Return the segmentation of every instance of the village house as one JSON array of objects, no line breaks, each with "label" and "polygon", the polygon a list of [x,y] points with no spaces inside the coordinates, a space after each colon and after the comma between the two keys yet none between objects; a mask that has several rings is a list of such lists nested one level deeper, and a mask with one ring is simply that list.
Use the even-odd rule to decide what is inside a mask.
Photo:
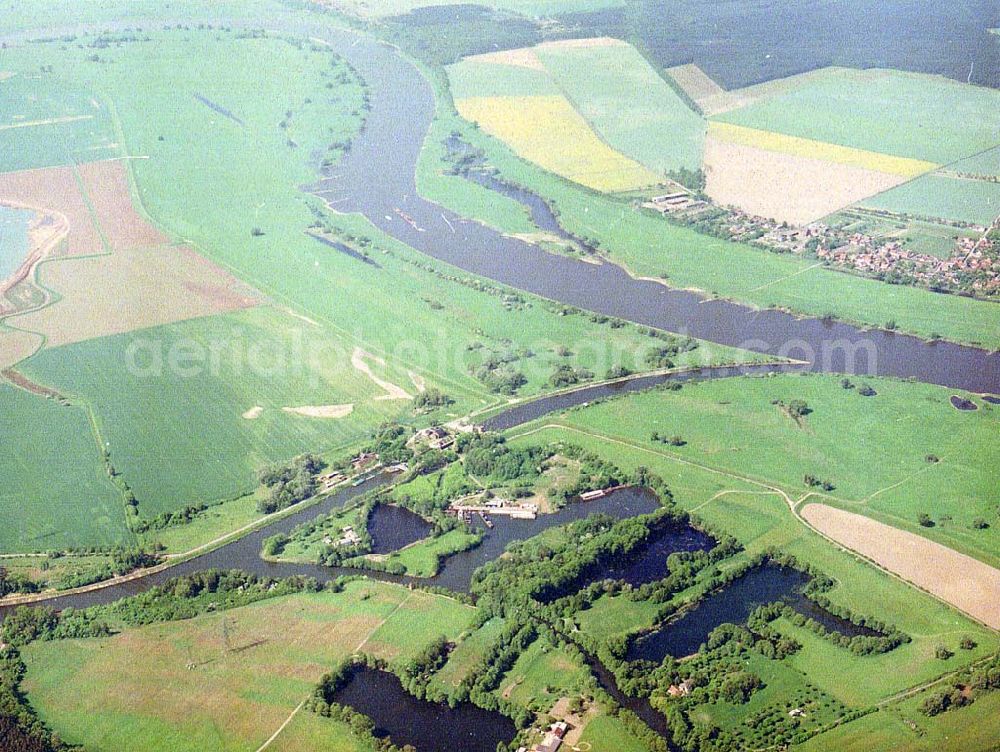
[{"label": "village house", "polygon": [[351,463],[354,470],[358,472],[371,467],[377,463],[379,459],[379,454],[372,452],[364,452],[352,459]]},{"label": "village house", "polygon": [[408,445],[412,445],[418,443],[425,443],[430,449],[442,450],[454,444],[455,440],[454,436],[445,428],[441,426],[433,426],[420,430],[408,441]]}]

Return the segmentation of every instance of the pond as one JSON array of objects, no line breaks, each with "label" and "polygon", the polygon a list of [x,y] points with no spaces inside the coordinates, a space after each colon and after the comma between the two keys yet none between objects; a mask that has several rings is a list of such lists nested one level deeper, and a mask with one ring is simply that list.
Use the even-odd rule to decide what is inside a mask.
[{"label": "pond", "polygon": [[466,752],[495,752],[498,744],[506,744],[513,740],[517,730],[511,719],[495,711],[488,711],[468,702],[458,703],[455,708],[419,699],[405,691],[399,679],[391,673],[365,667],[357,670],[345,685],[334,693],[332,700],[371,718],[375,724],[374,734],[380,738],[387,738],[398,747],[410,745],[420,752],[450,752],[457,749]]},{"label": "pond", "polygon": [[31,210],[16,208],[0,205],[0,283],[12,276],[21,266],[29,252],[29,227],[36,214]]},{"label": "pond", "polygon": [[420,516],[409,510],[395,505],[385,504],[378,504],[372,512],[368,520],[368,531],[372,538],[372,554],[387,554],[398,550],[429,536],[433,529],[433,525]]},{"label": "pond", "polygon": [[680,524],[663,524],[653,531],[648,541],[628,554],[587,569],[580,579],[556,593],[551,593],[544,597],[543,601],[551,601],[563,595],[574,593],[592,583],[607,580],[622,581],[634,587],[660,580],[667,575],[667,559],[671,553],[709,550],[717,543],[711,536],[688,525]]},{"label": "pond", "polygon": [[647,660],[659,663],[668,655],[680,658],[696,653],[712,631],[723,623],[743,624],[757,607],[777,601],[782,601],[804,615],[821,623],[828,629],[852,637],[858,635],[877,636],[878,632],[837,617],[803,595],[801,591],[810,579],[809,575],[798,570],[773,564],[765,564],[752,569],[742,576],[710,594],[688,611],[633,642],[626,656],[627,660]]}]

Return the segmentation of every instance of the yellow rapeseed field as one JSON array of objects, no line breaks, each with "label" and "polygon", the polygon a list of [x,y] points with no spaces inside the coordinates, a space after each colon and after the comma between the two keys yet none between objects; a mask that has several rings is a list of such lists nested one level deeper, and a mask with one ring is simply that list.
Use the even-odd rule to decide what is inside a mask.
[{"label": "yellow rapeseed field", "polygon": [[605,192],[628,191],[662,182],[658,175],[637,162],[610,148],[594,132],[583,118],[563,96],[517,96],[473,97],[456,100],[456,108],[463,117],[479,124],[482,130],[506,143],[519,155],[552,172],[588,187]]},{"label": "yellow rapeseed field", "polygon": [[939,165],[930,162],[900,157],[762,130],[715,121],[709,121],[709,134],[717,139],[733,143],[796,156],[812,158],[910,178],[936,169]]}]

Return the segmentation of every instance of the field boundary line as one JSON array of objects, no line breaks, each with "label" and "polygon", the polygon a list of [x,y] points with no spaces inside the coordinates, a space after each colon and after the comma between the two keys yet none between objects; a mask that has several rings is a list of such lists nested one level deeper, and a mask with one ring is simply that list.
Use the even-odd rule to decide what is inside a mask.
[{"label": "field boundary line", "polygon": [[258,748],[256,752],[263,752],[282,732],[291,722],[304,706],[308,699],[302,701],[292,712],[288,717],[270,737]]},{"label": "field boundary line", "polygon": [[372,628],[368,634],[355,649],[353,653],[359,653],[362,649],[379,629],[386,624],[388,620],[398,612],[413,596],[413,591],[409,591],[403,600],[398,603],[377,625]]}]

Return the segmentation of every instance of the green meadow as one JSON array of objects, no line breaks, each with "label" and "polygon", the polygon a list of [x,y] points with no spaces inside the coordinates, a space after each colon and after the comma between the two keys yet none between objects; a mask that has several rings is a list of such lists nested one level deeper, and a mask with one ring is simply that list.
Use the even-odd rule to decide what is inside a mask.
[{"label": "green meadow", "polygon": [[921,177],[863,201],[863,206],[889,211],[894,213],[936,218],[988,226],[1000,215],[1000,183],[932,174]]},{"label": "green meadow", "polygon": [[888,70],[861,71],[843,68],[830,68],[804,78],[785,91],[716,117],[724,122],[944,165],[993,147],[997,145],[997,129],[1000,124],[1000,91],[963,84],[942,77]]},{"label": "green meadow", "polygon": [[123,495],[108,477],[88,412],[79,406],[64,406],[5,384],[0,384],[0,412],[4,420],[4,451],[0,453],[0,477],[4,478],[0,496],[0,550],[7,552],[25,552],[60,549],[75,546],[107,546],[129,539]]},{"label": "green meadow", "polygon": [[3,105],[0,109],[0,172],[24,170],[67,165],[82,162],[114,158],[122,155],[122,148],[115,140],[111,111],[107,105],[96,99],[84,88],[49,79],[49,74],[25,71],[0,82],[0,94],[3,98]]},{"label": "green meadow", "polygon": [[609,145],[661,174],[679,168],[698,169],[701,165],[706,124],[702,117],[689,107],[643,56],[631,45],[615,44],[603,46],[581,47],[543,46],[536,49],[537,54],[554,80],[580,113]]}]

